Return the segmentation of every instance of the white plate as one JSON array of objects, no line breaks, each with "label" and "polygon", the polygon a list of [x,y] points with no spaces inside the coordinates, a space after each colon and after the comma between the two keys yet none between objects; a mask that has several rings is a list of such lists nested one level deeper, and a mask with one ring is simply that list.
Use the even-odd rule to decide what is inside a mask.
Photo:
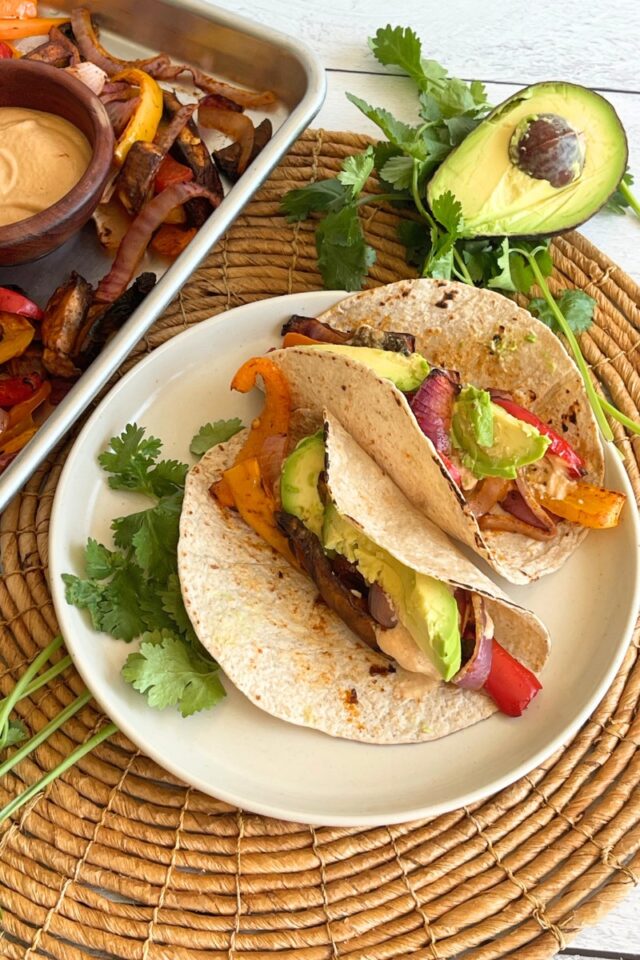
[{"label": "white plate", "polygon": [[259,406],[258,398],[232,394],[227,387],[232,375],[245,359],[277,343],[280,324],[293,313],[315,315],[345,296],[334,292],[313,292],[252,303],[201,323],[154,351],[113,389],[86,424],[66,462],[55,496],[49,539],[51,582],[56,611],[66,643],[81,675],[107,714],[144,752],[189,784],[238,806],[266,815],[317,824],[380,825],[438,814],[479,799],[508,785],[547,758],[576,731],[605,693],[627,649],[640,600],[638,568],[639,527],[632,490],[616,452],[607,451],[607,483],[630,497],[621,525],[614,531],[592,534],[560,572],[520,589],[500,583],[514,599],[536,611],[550,630],[554,647],[542,677],[544,689],[523,717],[515,720],[499,715],[439,741],[419,745],[375,746],[340,740],[277,720],[254,707],[224,678],[229,696],[214,710],[183,720],[175,710],[155,711],[120,676],[120,667],[132,647],[93,632],[87,614],[65,603],[61,573],[83,574],[82,554],[88,535],[110,544],[110,519],[143,507],[144,500],[110,490],[95,458],[129,421],[136,421],[164,441],[163,455],[189,461],[189,440],[204,422],[240,414],[247,423]]}]

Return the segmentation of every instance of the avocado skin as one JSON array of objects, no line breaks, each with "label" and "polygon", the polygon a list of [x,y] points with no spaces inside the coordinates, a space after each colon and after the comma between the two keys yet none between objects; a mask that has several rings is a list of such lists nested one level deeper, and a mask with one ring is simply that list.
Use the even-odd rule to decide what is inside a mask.
[{"label": "avocado skin", "polygon": [[[450,190],[462,204],[462,210],[466,223],[462,236],[466,238],[488,238],[500,236],[529,237],[554,236],[576,228],[587,221],[604,206],[617,188],[626,169],[628,158],[628,145],[626,135],[619,117],[613,106],[601,95],[583,86],[562,81],[547,81],[525,87],[497,106],[448,156],[438,169],[427,186],[426,192],[428,203],[432,207],[435,198]],[[508,208],[500,213],[501,223],[492,228],[489,217],[485,217],[486,228],[474,228],[474,217],[465,216],[465,204],[459,195],[460,178],[453,174],[461,158],[475,147],[476,160],[472,167],[472,176],[477,178],[483,167],[483,135],[492,128],[497,128],[499,120],[524,103],[527,113],[561,112],[545,106],[538,108],[539,97],[555,88],[564,92],[576,102],[591,104],[595,117],[598,109],[603,115],[608,114],[607,122],[600,123],[601,130],[606,127],[615,148],[615,156],[612,160],[610,147],[606,162],[610,164],[612,173],[602,193],[588,207],[581,203],[581,212],[559,224],[550,217],[536,223],[538,204],[532,202],[531,221],[509,229]],[[598,148],[598,136],[590,129],[584,129],[587,151]],[[504,160],[506,168],[513,165],[507,149]],[[584,195],[592,188],[586,179]],[[569,188],[582,181],[579,176]],[[518,124],[514,122],[511,134]],[[572,118],[567,116],[568,123],[572,123]],[[549,185],[550,192],[556,189]]]}]

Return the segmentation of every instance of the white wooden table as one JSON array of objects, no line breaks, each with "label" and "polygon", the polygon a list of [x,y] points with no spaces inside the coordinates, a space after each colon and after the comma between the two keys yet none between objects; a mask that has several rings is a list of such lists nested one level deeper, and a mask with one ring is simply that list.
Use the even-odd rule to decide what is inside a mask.
[{"label": "white wooden table", "polygon": [[[313,125],[330,130],[351,130],[375,135],[379,132],[344,97],[349,90],[373,104],[385,106],[401,119],[415,122],[413,89],[407,80],[386,74],[370,54],[365,40],[388,22],[411,27],[422,37],[424,54],[444,64],[452,75],[485,81],[490,101],[497,104],[523,85],[543,80],[565,79],[597,88],[615,105],[628,134],[631,167],[640,197],[640,80],[638,44],[640,40],[640,0],[565,0],[561,2],[522,0],[407,0],[398,3],[376,0],[217,0],[217,4],[301,38],[318,53],[328,72],[328,99]],[[640,887],[598,926],[584,930],[563,955],[607,960],[640,958]],[[640,220],[601,212],[581,230],[640,283]]]}]

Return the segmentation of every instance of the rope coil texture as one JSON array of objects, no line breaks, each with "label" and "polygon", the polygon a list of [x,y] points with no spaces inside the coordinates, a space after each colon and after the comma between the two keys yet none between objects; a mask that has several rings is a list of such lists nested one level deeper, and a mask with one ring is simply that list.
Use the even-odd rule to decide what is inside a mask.
[{"label": "rope coil texture", "polygon": [[[597,922],[640,878],[640,714],[640,671],[637,633],[617,677],[593,716],[565,748],[511,787],[479,804],[429,820],[378,829],[312,828],[252,815],[186,787],[145,757],[123,735],[115,734],[28,804],[0,833],[0,956],[20,960],[44,957],[73,960],[104,956],[118,960],[268,960],[385,960],[409,956],[417,960],[454,958],[540,960],[554,956],[585,925]],[[246,302],[322,287],[315,267],[314,223],[288,224],[278,209],[284,191],[336,173],[343,158],[366,145],[366,137],[312,130],[303,136],[122,368],[126,371],[148,352],[198,321]],[[57,631],[47,580],[47,538],[53,493],[72,438],[46,461],[0,518],[0,697],[6,695],[20,674]],[[628,416],[640,417],[640,290],[628,276],[577,233],[555,240],[552,292],[575,286],[597,298],[596,322],[580,341],[596,381]],[[97,730],[104,720],[91,703],[0,782],[0,807],[42,776]],[[378,251],[368,286],[413,276],[396,235],[398,213],[374,207],[365,210],[366,238]],[[53,718],[83,689],[79,676],[71,669],[19,705],[18,714],[34,734]],[[616,422],[611,424],[637,497],[640,493],[640,437],[629,440]]]}]

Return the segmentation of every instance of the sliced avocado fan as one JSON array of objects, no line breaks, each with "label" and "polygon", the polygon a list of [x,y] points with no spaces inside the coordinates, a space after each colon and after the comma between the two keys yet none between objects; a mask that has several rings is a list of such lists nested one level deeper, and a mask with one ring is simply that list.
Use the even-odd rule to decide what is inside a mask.
[{"label": "sliced avocado fan", "polygon": [[618,186],[627,165],[628,147],[624,129],[612,105],[600,95],[582,86],[563,82],[544,82],[524,88],[495,108],[442,163],[427,187],[427,199],[432,206],[437,197],[450,191],[461,204],[464,221],[463,237],[550,234],[573,228],[591,217],[607,200]]}]

